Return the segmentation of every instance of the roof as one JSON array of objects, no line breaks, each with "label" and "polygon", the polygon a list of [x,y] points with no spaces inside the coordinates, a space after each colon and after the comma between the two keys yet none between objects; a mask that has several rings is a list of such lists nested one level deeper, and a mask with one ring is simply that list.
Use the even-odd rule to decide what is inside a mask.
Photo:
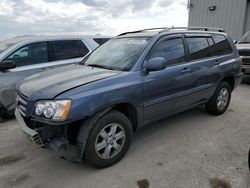
[{"label": "roof", "polygon": [[24,36],[16,37],[2,41],[0,42],[13,43],[17,43],[27,41],[39,41],[52,40],[69,39],[76,39],[93,38],[110,38],[112,37],[97,35],[32,35],[28,36]]}]

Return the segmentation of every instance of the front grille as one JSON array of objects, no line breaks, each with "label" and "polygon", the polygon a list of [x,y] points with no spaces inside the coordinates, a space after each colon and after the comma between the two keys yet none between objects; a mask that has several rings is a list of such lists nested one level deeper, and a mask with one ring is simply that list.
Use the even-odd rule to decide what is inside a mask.
[{"label": "front grille", "polygon": [[242,64],[245,65],[250,65],[250,56],[246,57],[243,57],[242,60]]},{"label": "front grille", "polygon": [[26,97],[23,95],[19,93],[17,93],[16,96],[16,105],[19,111],[24,118],[26,116],[27,102],[27,97]]},{"label": "front grille", "polygon": [[250,51],[240,51],[239,49],[239,55],[242,56],[250,56]]}]

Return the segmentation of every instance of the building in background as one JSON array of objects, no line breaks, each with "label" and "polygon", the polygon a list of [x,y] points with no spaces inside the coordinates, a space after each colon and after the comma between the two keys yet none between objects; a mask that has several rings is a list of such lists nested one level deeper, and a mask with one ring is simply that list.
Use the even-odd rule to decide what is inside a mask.
[{"label": "building in background", "polygon": [[222,28],[233,37],[234,40],[239,40],[243,35],[245,33],[250,30],[250,0],[189,0],[188,3],[189,15],[188,26],[213,27]]}]

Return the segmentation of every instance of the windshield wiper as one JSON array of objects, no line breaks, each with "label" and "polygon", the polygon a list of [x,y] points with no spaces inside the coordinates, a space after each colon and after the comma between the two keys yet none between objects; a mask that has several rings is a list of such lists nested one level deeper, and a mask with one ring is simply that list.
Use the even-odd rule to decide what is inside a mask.
[{"label": "windshield wiper", "polygon": [[88,64],[87,66],[93,67],[106,69],[113,70],[118,70],[116,69],[111,67],[103,66],[105,65],[93,64]]},{"label": "windshield wiper", "polygon": [[96,64],[88,64],[87,66],[99,68],[102,68],[107,69],[107,67],[102,65]]}]

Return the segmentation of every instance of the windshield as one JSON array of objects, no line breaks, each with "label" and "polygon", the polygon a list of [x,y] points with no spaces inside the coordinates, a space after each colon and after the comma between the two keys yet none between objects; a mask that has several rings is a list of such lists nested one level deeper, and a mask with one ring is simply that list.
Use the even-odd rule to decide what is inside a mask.
[{"label": "windshield", "polygon": [[0,53],[1,53],[7,49],[15,44],[16,43],[12,43],[9,41],[5,41],[7,42],[3,41],[1,42],[0,43]]},{"label": "windshield", "polygon": [[89,57],[84,60],[81,64],[83,64],[87,66],[97,67],[101,68],[114,70],[127,71],[131,69],[136,62],[142,52],[148,43],[149,42],[149,38],[121,38],[119,39],[114,39],[110,40],[98,48],[93,52],[91,53]]},{"label": "windshield", "polygon": [[239,43],[250,43],[250,32],[246,33],[240,40]]}]

